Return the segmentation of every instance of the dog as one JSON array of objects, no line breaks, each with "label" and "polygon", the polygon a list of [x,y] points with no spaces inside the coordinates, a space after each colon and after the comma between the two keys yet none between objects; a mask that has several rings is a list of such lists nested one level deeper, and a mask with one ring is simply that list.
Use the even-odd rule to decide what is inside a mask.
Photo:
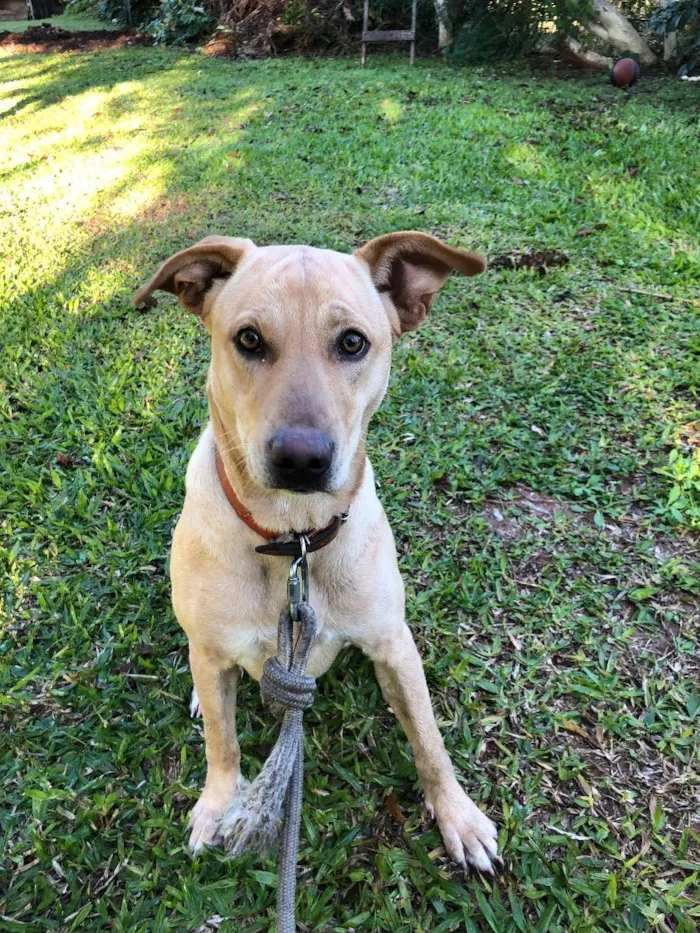
[{"label": "dog", "polygon": [[438,823],[447,853],[456,863],[492,873],[499,864],[496,827],[465,793],[457,779],[435,721],[420,657],[405,619],[404,594],[392,533],[376,493],[373,471],[365,452],[368,425],[387,389],[393,342],[425,320],[437,292],[453,270],[472,277],[485,269],[483,256],[449,246],[428,234],[406,231],[376,237],[350,255],[301,245],[258,247],[248,239],[211,236],[169,258],[133,298],[136,306],[152,306],[156,289],[175,294],[180,304],[199,318],[211,337],[211,361],[207,379],[210,419],[188,464],[184,507],[173,537],[171,565],[172,598],[175,615],[188,637],[191,671],[203,718],[207,771],[203,792],[190,814],[190,848],[195,851],[217,842],[217,829],[242,780],[235,719],[237,683],[242,670],[259,680],[265,660],[276,655],[278,619],[285,597],[289,560],[258,553],[255,547],[293,532],[313,538],[334,529],[335,539],[308,557],[312,599],[319,627],[306,672],[315,678],[326,672],[344,645],[358,646],[373,662],[381,690],[409,737],[428,812]]}]

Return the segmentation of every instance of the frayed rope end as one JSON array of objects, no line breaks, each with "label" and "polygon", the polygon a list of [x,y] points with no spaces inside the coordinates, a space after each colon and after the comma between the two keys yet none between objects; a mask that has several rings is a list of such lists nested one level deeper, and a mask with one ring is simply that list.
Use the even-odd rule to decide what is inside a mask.
[{"label": "frayed rope end", "polygon": [[277,846],[281,821],[281,809],[276,813],[260,810],[251,805],[251,800],[253,785],[246,781],[223,815],[217,834],[217,840],[231,856],[239,856],[251,853],[262,855],[270,853]]},{"label": "frayed rope end", "polygon": [[[223,815],[216,838],[231,855],[237,856],[248,853],[268,854],[274,848],[278,840],[284,803],[296,755],[297,743],[301,736],[295,722],[292,728],[283,732],[260,773],[252,784],[245,782]],[[291,716],[298,717],[299,713],[287,713],[285,719]]]}]

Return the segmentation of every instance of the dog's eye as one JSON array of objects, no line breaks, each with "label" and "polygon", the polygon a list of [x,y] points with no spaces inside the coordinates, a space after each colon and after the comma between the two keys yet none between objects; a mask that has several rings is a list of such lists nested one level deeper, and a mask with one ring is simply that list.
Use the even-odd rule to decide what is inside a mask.
[{"label": "dog's eye", "polygon": [[363,335],[356,331],[348,330],[341,337],[339,343],[339,348],[341,355],[356,358],[363,355],[369,349],[369,343]]},{"label": "dog's eye", "polygon": [[244,328],[236,335],[235,340],[237,346],[244,354],[255,355],[262,353],[264,346],[263,340],[259,332],[253,328]]}]

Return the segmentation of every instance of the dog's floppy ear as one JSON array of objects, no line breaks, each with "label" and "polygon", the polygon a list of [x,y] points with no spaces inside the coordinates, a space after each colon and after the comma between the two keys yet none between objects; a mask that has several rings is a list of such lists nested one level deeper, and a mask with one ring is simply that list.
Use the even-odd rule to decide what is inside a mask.
[{"label": "dog's floppy ear", "polygon": [[368,265],[373,282],[379,292],[388,294],[397,312],[398,321],[391,322],[396,336],[419,326],[428,314],[435,295],[453,270],[469,276],[481,273],[486,267],[486,259],[481,255],[448,246],[435,237],[420,232],[404,231],[390,234],[373,239],[355,251],[354,255]]},{"label": "dog's floppy ear", "polygon": [[205,298],[216,281],[228,279],[247,251],[254,248],[254,243],[247,239],[212,235],[205,238],[192,247],[175,254],[163,263],[153,277],[134,294],[133,303],[135,307],[154,307],[156,302],[151,294],[158,289],[177,295],[180,305],[201,317],[206,313]]}]

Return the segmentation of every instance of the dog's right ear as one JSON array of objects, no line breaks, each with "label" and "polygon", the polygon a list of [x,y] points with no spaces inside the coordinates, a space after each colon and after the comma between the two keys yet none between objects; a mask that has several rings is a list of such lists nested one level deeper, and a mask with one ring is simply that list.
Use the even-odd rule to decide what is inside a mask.
[{"label": "dog's right ear", "polygon": [[175,295],[181,305],[201,318],[205,317],[212,303],[205,300],[216,283],[222,284],[235,270],[246,252],[254,248],[255,244],[248,239],[217,236],[208,236],[192,247],[176,254],[165,261],[151,279],[136,292],[133,299],[134,306],[148,308],[156,306],[156,300],[151,296],[155,290],[163,290]]}]

